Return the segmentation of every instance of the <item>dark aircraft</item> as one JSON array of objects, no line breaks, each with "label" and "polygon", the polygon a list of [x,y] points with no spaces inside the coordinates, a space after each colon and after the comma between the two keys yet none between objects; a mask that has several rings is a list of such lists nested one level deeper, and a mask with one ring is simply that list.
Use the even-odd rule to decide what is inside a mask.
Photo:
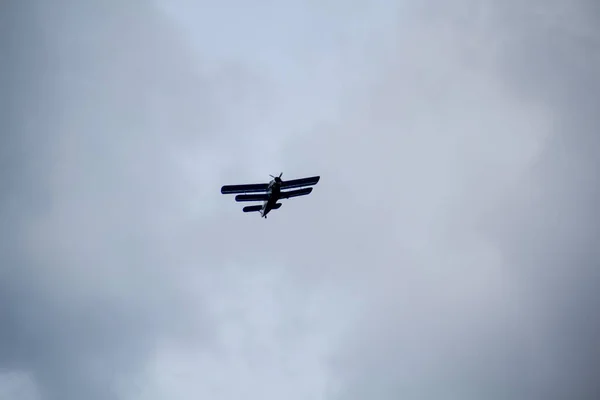
[{"label": "dark aircraft", "polygon": [[[287,191],[281,189],[289,189],[315,185],[319,182],[320,176],[316,176],[286,181],[281,180],[282,173],[278,176],[269,175],[273,178],[269,183],[234,185],[226,185],[221,187],[221,194],[228,194],[245,193],[239,194],[235,197],[236,202],[255,201],[263,201],[263,205],[253,205],[244,207],[242,212],[260,212],[261,217],[267,218],[267,214],[272,210],[279,209],[283,205],[277,201],[284,199],[307,195],[311,193],[313,189],[312,187],[307,187],[299,189]],[[256,193],[254,194],[245,194],[247,193]]]}]

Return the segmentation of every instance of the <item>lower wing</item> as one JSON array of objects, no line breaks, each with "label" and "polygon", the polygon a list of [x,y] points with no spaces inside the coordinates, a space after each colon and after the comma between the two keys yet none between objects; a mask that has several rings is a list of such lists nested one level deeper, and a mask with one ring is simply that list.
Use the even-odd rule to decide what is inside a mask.
[{"label": "lower wing", "polygon": [[269,195],[267,194],[240,194],[242,195],[238,195],[235,197],[235,201],[240,202],[261,201],[265,201],[269,199]]},{"label": "lower wing", "polygon": [[285,191],[280,192],[280,198],[283,199],[287,199],[295,197],[304,196],[309,194],[312,192],[313,188],[309,187],[310,188],[305,188],[291,191],[283,192]]}]

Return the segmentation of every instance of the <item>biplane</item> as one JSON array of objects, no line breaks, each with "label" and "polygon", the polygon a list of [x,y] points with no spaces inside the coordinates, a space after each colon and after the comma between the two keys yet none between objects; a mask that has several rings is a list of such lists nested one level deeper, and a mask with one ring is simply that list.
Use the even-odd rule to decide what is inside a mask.
[{"label": "biplane", "polygon": [[312,186],[316,185],[320,181],[320,176],[316,176],[284,181],[281,179],[282,173],[278,176],[269,175],[273,178],[269,183],[265,183],[234,185],[226,185],[221,187],[221,194],[237,194],[234,201],[241,202],[263,201],[263,204],[245,206],[242,211],[247,213],[250,212],[260,212],[261,217],[267,218],[267,214],[272,210],[278,210],[281,206],[280,200],[303,196],[310,194],[313,190]]}]

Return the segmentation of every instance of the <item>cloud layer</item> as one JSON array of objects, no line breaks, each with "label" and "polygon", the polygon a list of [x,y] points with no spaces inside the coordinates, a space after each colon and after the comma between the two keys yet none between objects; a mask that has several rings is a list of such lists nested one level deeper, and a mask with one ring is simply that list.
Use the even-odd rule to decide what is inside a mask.
[{"label": "cloud layer", "polygon": [[[594,107],[599,100],[598,16],[591,2],[495,3],[464,1],[450,5],[432,1],[395,6],[381,0],[362,7],[340,2],[297,4],[276,8],[260,3],[238,15],[234,4],[210,9],[182,1],[158,7],[65,1],[59,4],[9,2],[1,11],[2,46],[10,56],[0,71],[2,86],[2,249],[0,263],[0,398],[80,399],[231,398],[279,399],[450,398],[532,399],[597,398],[600,365],[597,227],[599,119]],[[287,178],[320,173],[323,179],[310,197],[290,200],[266,221],[242,214],[235,202],[218,194],[220,184],[258,181],[282,170]]]}]

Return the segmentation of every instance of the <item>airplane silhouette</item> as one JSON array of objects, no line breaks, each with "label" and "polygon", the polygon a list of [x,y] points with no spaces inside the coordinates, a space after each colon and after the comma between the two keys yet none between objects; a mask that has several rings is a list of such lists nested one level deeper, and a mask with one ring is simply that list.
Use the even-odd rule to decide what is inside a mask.
[{"label": "airplane silhouette", "polygon": [[[243,193],[236,196],[235,201],[240,202],[263,201],[263,204],[247,206],[243,208],[243,212],[260,212],[261,217],[267,218],[267,215],[270,211],[279,209],[282,205],[279,200],[308,195],[312,192],[313,188],[303,186],[312,186],[317,184],[320,180],[320,176],[316,176],[285,181],[281,179],[282,173],[278,176],[269,175],[273,178],[269,183],[248,184],[238,185],[226,185],[221,187],[221,194],[232,194]],[[288,191],[284,191],[284,189],[300,188],[304,188]]]}]

